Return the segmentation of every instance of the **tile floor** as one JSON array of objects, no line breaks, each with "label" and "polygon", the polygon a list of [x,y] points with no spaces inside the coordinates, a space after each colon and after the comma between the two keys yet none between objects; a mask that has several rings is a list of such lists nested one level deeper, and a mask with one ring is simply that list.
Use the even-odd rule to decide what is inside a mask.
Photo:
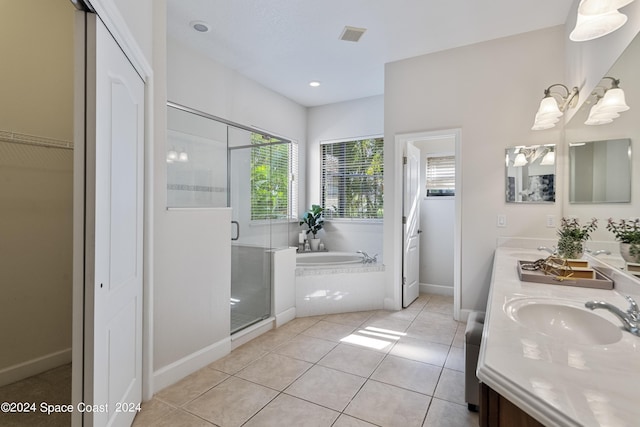
[{"label": "tile floor", "polygon": [[6,413],[0,412],[0,427],[33,427],[44,426],[48,427],[69,426],[71,422],[71,413],[53,413],[49,415],[40,411],[40,402],[46,402],[53,405],[71,403],[71,364],[66,364],[20,381],[0,387],[0,402],[21,402],[36,403],[36,411],[25,413]]},{"label": "tile floor", "polygon": [[348,313],[295,319],[280,328],[269,332],[234,350],[231,354],[156,394],[151,401],[144,403],[134,422],[135,427],[156,426],[249,426],[254,427],[277,426],[323,426],[346,427],[354,426],[451,427],[478,426],[478,415],[468,411],[464,398],[464,362],[463,345],[465,324],[452,320],[452,297],[422,294],[408,309],[397,312],[377,311]]}]

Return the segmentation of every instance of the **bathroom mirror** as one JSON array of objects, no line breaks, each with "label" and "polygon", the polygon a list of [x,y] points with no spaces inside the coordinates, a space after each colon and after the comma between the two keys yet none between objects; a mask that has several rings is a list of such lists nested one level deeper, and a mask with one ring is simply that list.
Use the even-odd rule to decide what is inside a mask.
[{"label": "bathroom mirror", "polygon": [[[587,245],[594,253],[603,250],[609,250],[612,254],[602,253],[596,257],[601,261],[606,263],[617,271],[626,265],[619,252],[619,245],[613,234],[605,229],[607,218],[620,219],[637,218],[640,213],[640,174],[640,151],[638,144],[640,140],[640,81],[637,70],[640,66],[640,35],[636,37],[611,68],[601,77],[610,76],[620,80],[620,87],[624,90],[626,102],[630,109],[623,112],[609,124],[597,125],[585,125],[588,114],[595,101],[595,97],[580,93],[586,97],[585,102],[565,126],[565,146],[567,160],[563,168],[562,178],[564,179],[562,186],[567,196],[562,198],[562,214],[566,217],[576,217],[582,221],[597,218],[600,226],[592,235]],[[571,201],[571,169],[570,160],[572,143],[588,141],[610,141],[613,140],[627,140],[631,150],[630,184],[630,201],[626,203],[579,203]],[[624,169],[630,160],[625,160]]]},{"label": "bathroom mirror", "polygon": [[631,142],[629,138],[569,143],[569,203],[629,203],[631,198]]},{"label": "bathroom mirror", "polygon": [[505,193],[507,202],[516,203],[555,203],[555,144],[547,145],[521,146],[507,148],[505,157],[506,185]]}]

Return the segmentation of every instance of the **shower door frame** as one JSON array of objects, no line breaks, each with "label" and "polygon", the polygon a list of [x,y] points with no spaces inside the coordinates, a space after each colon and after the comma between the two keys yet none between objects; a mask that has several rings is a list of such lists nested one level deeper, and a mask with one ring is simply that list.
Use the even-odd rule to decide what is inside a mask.
[{"label": "shower door frame", "polygon": [[[260,147],[286,144],[293,146],[294,142],[290,139],[261,130],[240,124],[217,116],[194,109],[171,101],[167,101],[166,106],[221,123],[227,126],[227,184],[227,207],[231,207],[231,152],[235,150],[254,148],[260,146]],[[234,128],[261,135],[265,138],[279,140],[276,142],[270,142],[262,144],[247,144],[229,147],[229,128]],[[234,332],[235,333],[239,332],[265,319],[266,318],[262,317]],[[271,295],[270,312],[269,316],[273,316],[273,283],[271,283]],[[291,202],[291,193],[289,193],[289,199]],[[269,246],[272,250],[271,241],[270,241]]]},{"label": "shower door frame", "polygon": [[[230,138],[227,134],[227,142],[228,146],[227,151],[227,206],[232,209],[232,222],[238,224],[238,233],[237,237],[241,237],[240,226],[233,213],[235,209],[232,205],[232,151],[249,150],[259,147],[269,147],[277,145],[293,145],[292,141],[277,136],[273,136],[257,130],[246,127],[241,127],[242,130],[252,133],[260,134],[264,137],[277,139],[277,142],[271,142],[260,144],[247,144],[230,147],[229,142]],[[273,294],[272,271],[270,267],[268,272],[262,274],[268,273],[270,290],[269,297],[269,313],[263,315],[254,319],[246,324],[236,329],[231,328],[232,335],[241,331],[255,324],[267,319],[273,315]],[[272,224],[273,219],[268,219],[269,225],[269,241],[265,248],[269,253],[273,250],[272,236],[273,236]],[[234,256],[232,249],[232,271],[233,269]],[[233,272],[232,277],[231,288],[233,292]],[[288,193],[289,201],[291,196]],[[238,240],[236,238],[231,240]]]}]

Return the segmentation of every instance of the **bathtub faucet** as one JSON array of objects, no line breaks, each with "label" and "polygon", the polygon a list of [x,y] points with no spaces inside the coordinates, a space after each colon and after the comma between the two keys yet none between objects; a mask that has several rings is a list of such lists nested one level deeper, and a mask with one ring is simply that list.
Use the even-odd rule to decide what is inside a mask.
[{"label": "bathtub faucet", "polygon": [[377,258],[378,254],[374,255],[373,257],[367,254],[366,252],[360,250],[356,252],[363,255],[363,258],[362,263],[365,264],[377,263]]}]

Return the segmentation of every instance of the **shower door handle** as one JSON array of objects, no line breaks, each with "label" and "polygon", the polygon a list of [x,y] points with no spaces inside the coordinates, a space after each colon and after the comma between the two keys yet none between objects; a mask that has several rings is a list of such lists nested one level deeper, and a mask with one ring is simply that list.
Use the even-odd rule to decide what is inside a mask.
[{"label": "shower door handle", "polygon": [[240,225],[238,221],[231,221],[231,223],[236,225],[236,235],[235,239],[233,236],[231,239],[232,241],[236,241],[239,239],[240,235]]}]

